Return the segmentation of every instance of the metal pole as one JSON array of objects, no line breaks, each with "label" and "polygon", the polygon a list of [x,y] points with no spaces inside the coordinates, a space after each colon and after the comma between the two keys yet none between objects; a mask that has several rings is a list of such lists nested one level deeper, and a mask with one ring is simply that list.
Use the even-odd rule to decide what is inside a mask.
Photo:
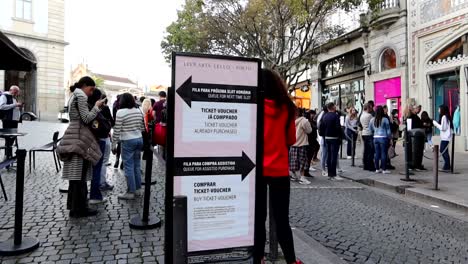
[{"label": "metal pole", "polygon": [[455,152],[455,133],[453,133],[452,136],[452,141],[451,158],[451,172],[453,175],[454,171],[454,166],[455,154],[454,156]]},{"label": "metal pole", "polygon": [[22,242],[22,235],[23,213],[23,209],[24,187],[24,169],[26,154],[26,150],[17,150],[17,166],[16,189],[15,213],[14,236],[14,244],[19,246]]},{"label": "metal pole", "polygon": [[405,153],[405,178],[408,182],[410,179],[410,177],[408,161],[409,157],[408,146],[409,142],[408,137],[408,129],[407,125],[408,125],[406,121],[405,122],[405,133],[404,137],[405,147],[404,149]]},{"label": "metal pole", "polygon": [[269,203],[268,201],[269,207],[269,237],[270,259],[273,260],[277,260],[278,258],[278,242],[276,230],[277,230],[276,225],[276,223],[273,216],[273,206],[271,197],[271,193],[269,190]]},{"label": "metal pole", "polygon": [[145,182],[148,184],[145,184],[144,199],[144,204],[142,221],[144,222],[148,222],[149,216],[150,192],[151,194],[151,184],[149,184],[151,181],[152,171],[153,157],[153,153],[150,149],[151,146],[148,146],[145,150],[146,154],[146,158],[145,177]]},{"label": "metal pole", "polygon": [[188,256],[187,249],[188,251],[187,230],[187,196],[174,196],[173,201],[173,238],[172,256],[174,264],[184,264],[188,263]]},{"label": "metal pole", "polygon": [[434,155],[433,159],[433,163],[434,181],[434,190],[439,190],[438,185],[438,179],[439,161],[439,145],[434,145],[433,150]]},{"label": "metal pole", "polygon": [[[351,139],[351,141],[352,155],[351,166],[354,167],[355,165],[355,147],[354,132]],[[357,135],[356,136],[357,138]]]}]

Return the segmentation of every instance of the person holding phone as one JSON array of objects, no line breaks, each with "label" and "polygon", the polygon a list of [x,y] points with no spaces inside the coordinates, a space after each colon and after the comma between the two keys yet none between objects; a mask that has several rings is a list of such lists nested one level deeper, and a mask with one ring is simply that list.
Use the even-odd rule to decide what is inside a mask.
[{"label": "person holding phone", "polygon": [[[17,99],[20,93],[20,89],[17,85],[12,85],[9,90],[3,93],[0,97],[0,117],[2,120],[2,124],[4,129],[9,128],[18,128],[18,124],[20,119],[21,111],[22,106],[23,108],[23,103],[18,102]],[[12,147],[15,139],[11,138],[6,138],[5,143],[5,157],[12,157]]]}]

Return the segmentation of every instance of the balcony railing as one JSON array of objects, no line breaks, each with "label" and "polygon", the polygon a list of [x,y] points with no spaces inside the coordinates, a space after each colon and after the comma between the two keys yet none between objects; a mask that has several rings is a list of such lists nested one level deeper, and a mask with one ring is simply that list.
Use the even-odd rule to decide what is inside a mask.
[{"label": "balcony railing", "polygon": [[384,0],[383,2],[382,0],[381,6],[381,10],[397,8],[399,7],[399,0]]}]

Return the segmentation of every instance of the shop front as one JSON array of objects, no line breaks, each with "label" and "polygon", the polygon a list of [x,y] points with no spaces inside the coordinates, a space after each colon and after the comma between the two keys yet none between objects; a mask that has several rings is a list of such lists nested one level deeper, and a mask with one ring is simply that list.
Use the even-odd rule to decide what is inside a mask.
[{"label": "shop front", "polygon": [[401,77],[396,77],[394,78],[387,79],[383,80],[374,82],[374,100],[376,106],[382,105],[386,105],[391,113],[394,109],[398,110],[399,119],[401,116]]},{"label": "shop front", "polygon": [[363,59],[364,52],[361,48],[356,50],[332,59],[323,63],[320,65],[322,76],[322,106],[333,101],[339,109],[344,110],[351,107],[356,108],[360,113],[365,102],[365,93],[364,80],[365,76],[364,57]]}]

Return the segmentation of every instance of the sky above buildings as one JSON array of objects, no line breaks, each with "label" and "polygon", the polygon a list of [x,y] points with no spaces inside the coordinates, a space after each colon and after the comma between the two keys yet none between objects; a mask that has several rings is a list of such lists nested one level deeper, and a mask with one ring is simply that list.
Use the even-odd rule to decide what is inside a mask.
[{"label": "sky above buildings", "polygon": [[181,8],[185,0],[135,0],[131,1],[119,0],[66,0],[65,5],[65,40],[70,43],[65,50],[65,68],[67,73],[80,62],[86,62],[91,70],[100,73],[129,77],[143,85],[160,84],[170,86],[171,72],[169,66],[165,61],[161,51],[160,44],[164,36],[165,28],[173,21],[177,20],[177,10]]}]

